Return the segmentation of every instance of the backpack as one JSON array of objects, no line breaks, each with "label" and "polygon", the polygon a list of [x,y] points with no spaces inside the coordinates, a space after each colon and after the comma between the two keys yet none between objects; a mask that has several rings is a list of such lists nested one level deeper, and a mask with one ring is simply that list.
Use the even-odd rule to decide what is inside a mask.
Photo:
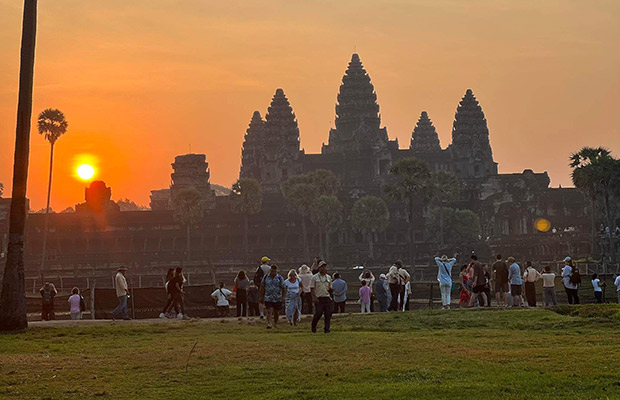
[{"label": "backpack", "polygon": [[258,287],[261,285],[264,275],[264,273],[261,267],[262,266],[259,266],[256,271],[254,275],[253,280],[256,286]]},{"label": "backpack", "polygon": [[43,304],[52,304],[53,300],[52,290],[45,290],[45,288],[42,292]]},{"label": "backpack", "polygon": [[573,267],[572,268],[572,272],[570,276],[570,283],[577,285],[581,283],[582,282],[581,277],[581,276],[578,269]]},{"label": "backpack", "polygon": [[84,297],[80,295],[80,311],[82,312],[86,311],[86,308],[85,301]]}]

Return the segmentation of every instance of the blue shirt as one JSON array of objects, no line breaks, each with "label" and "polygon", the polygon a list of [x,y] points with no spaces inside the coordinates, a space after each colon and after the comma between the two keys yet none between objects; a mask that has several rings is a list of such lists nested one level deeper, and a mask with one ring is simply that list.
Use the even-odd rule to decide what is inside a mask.
[{"label": "blue shirt", "polygon": [[337,302],[341,302],[346,301],[346,293],[348,288],[347,284],[343,279],[339,278],[332,282],[332,286],[334,297],[334,301]]},{"label": "blue shirt", "polygon": [[509,281],[511,285],[522,285],[523,283],[521,276],[521,271],[519,265],[516,263],[514,263],[509,266]]},{"label": "blue shirt", "polygon": [[282,290],[284,286],[284,279],[281,275],[277,274],[273,279],[270,275],[266,275],[263,279],[261,285],[264,286],[265,292],[265,302],[282,302]]},{"label": "blue shirt", "polygon": [[440,284],[451,285],[452,283],[451,272],[452,268],[456,262],[456,258],[451,260],[443,263],[439,257],[435,257],[435,260],[438,266],[438,274],[437,278]]}]

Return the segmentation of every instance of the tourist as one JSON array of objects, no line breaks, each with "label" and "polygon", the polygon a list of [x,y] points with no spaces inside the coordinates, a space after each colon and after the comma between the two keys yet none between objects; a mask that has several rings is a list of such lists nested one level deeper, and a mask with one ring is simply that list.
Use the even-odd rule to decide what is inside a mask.
[{"label": "tourist", "polygon": [[[265,276],[269,274],[271,268],[269,264],[271,261],[270,257],[264,256],[261,259],[261,265],[257,269],[253,278],[255,285],[260,289],[263,280]],[[260,319],[263,319],[265,312],[264,305],[261,301],[259,304]]]},{"label": "tourist", "polygon": [[376,296],[373,290],[374,284],[374,283],[376,279],[372,272],[370,270],[366,270],[368,271],[365,271],[360,274],[358,279],[361,283],[362,281],[366,281],[366,285],[370,288],[370,308],[371,312],[374,312],[374,301]]},{"label": "tourist", "polygon": [[463,265],[460,270],[460,281],[461,289],[459,297],[459,307],[465,307],[469,304],[471,293],[471,280],[468,272],[469,270],[468,265]]},{"label": "tourist", "polygon": [[366,285],[368,284],[366,280],[362,280],[361,285],[362,285],[359,290],[359,294],[361,307],[361,313],[369,313],[370,311],[370,287]]},{"label": "tourist", "polygon": [[211,297],[216,300],[216,312],[218,317],[228,317],[230,307],[229,298],[232,294],[232,292],[225,288],[225,284],[222,282],[220,282],[217,289],[211,293]]},{"label": "tourist", "polygon": [[533,267],[531,262],[527,260],[526,264],[526,268],[523,275],[524,281],[525,296],[529,307],[536,307],[536,287],[535,282],[541,278],[541,274],[535,269]]},{"label": "tourist", "polygon": [[246,317],[248,313],[247,291],[249,287],[250,282],[246,275],[244,271],[239,271],[236,277],[234,282],[235,286],[234,287],[236,295],[236,317]]},{"label": "tourist", "polygon": [[310,285],[313,275],[309,267],[304,263],[299,269],[299,277],[301,281],[303,289],[301,294],[302,304],[302,313],[307,314],[312,314],[312,308],[313,308],[311,292]]},{"label": "tourist", "polygon": [[[161,318],[167,318],[169,311],[172,309],[173,301],[172,295],[170,289],[170,281],[174,278],[175,272],[174,268],[169,268],[165,280],[165,285],[164,285],[167,296],[167,302],[159,316]],[[177,312],[178,314],[178,309]]]},{"label": "tourist", "polygon": [[80,293],[79,289],[75,286],[72,290],[72,295],[68,298],[68,302],[70,306],[70,312],[71,320],[81,320],[81,314],[83,310],[84,300]]},{"label": "tourist", "polygon": [[259,293],[258,288],[255,284],[254,281],[250,281],[248,291],[247,297],[248,305],[248,316],[260,316],[259,305]]},{"label": "tourist", "polygon": [[596,300],[596,303],[603,303],[603,296],[602,285],[599,278],[597,273],[592,274],[592,278],[591,282],[594,290],[594,296]]},{"label": "tourist", "polygon": [[483,291],[486,295],[487,299],[487,303],[486,306],[489,307],[491,306],[492,297],[491,296],[491,288],[490,284],[491,280],[491,276],[489,272],[489,269],[488,264],[483,264],[483,268],[485,279],[485,285]]},{"label": "tourist", "polygon": [[315,257],[313,263],[311,267],[311,271],[313,275],[317,274],[319,271],[319,265],[322,261],[320,257],[316,256],[318,257]]},{"label": "tourist", "polygon": [[39,291],[42,298],[42,319],[47,321],[55,319],[54,306],[54,298],[58,293],[53,283],[45,282],[44,286]]},{"label": "tourist", "polygon": [[127,302],[129,295],[129,291],[125,275],[127,270],[126,266],[121,266],[118,270],[115,279],[115,284],[116,294],[118,298],[119,302],[118,306],[112,311],[112,319],[115,321],[116,315],[120,314],[123,320],[130,320],[128,315]]},{"label": "tourist", "polygon": [[270,270],[269,274],[265,275],[261,284],[260,293],[261,302],[265,311],[267,318],[267,329],[271,329],[273,327],[277,327],[280,309],[284,300],[283,293],[284,283],[284,279],[278,272],[278,268],[275,264],[270,266]]},{"label": "tourist", "polygon": [[498,308],[499,307],[506,307],[508,302],[509,283],[508,278],[509,272],[507,264],[501,259],[503,258],[501,254],[496,254],[496,260],[492,266],[492,277],[494,284],[494,289]]},{"label": "tourist", "polygon": [[521,276],[521,272],[520,267],[515,261],[515,257],[509,257],[506,261],[509,266],[509,277],[510,289],[513,301],[513,307],[523,306],[522,297],[522,286],[523,282]]},{"label": "tourist", "polygon": [[324,333],[330,333],[330,325],[333,308],[331,297],[330,297],[333,291],[332,286],[332,279],[327,273],[327,263],[324,261],[320,261],[318,267],[318,273],[314,275],[311,281],[311,293],[313,301],[315,305],[315,312],[312,321],[311,329],[313,333],[316,333],[317,324],[323,315],[325,316],[324,325]]},{"label": "tourist", "polygon": [[487,305],[488,301],[487,296],[485,292],[485,287],[487,283],[487,279],[484,273],[484,269],[482,265],[478,260],[477,255],[473,254],[471,256],[470,268],[474,269],[473,270],[473,281],[472,285],[473,289],[472,288],[474,295],[470,301],[470,305],[473,305],[474,299],[477,295],[482,301],[481,303],[479,300],[479,306],[483,307]]},{"label": "tourist", "polygon": [[380,312],[385,312],[388,310],[388,306],[389,302],[388,297],[389,291],[387,285],[387,278],[385,274],[380,274],[379,280],[375,283],[375,291],[379,305]]},{"label": "tourist", "polygon": [[341,277],[339,273],[334,273],[333,278],[332,286],[333,290],[333,299],[335,307],[334,313],[344,313],[345,311],[347,297],[346,295],[348,288],[347,283]]},{"label": "tourist", "polygon": [[399,285],[400,285],[399,302],[400,308],[404,310],[409,308],[406,307],[407,301],[407,291],[406,284],[410,282],[410,275],[407,270],[403,266],[402,261],[398,260],[395,263],[398,269]]},{"label": "tourist", "polygon": [[442,310],[450,309],[452,284],[452,277],[451,279],[452,268],[456,262],[456,258],[448,258],[447,255],[443,255],[440,257],[435,257],[435,261],[438,267],[438,272],[437,279],[438,281],[442,299]]},{"label": "tourist", "polygon": [[545,307],[549,307],[550,305],[557,306],[557,300],[555,290],[555,280],[556,274],[551,271],[551,266],[545,266],[543,274],[541,275],[543,280],[543,291],[544,295]]},{"label": "tourist", "polygon": [[298,276],[297,272],[293,269],[291,269],[288,274],[288,279],[284,280],[285,298],[285,309],[287,321],[295,327],[300,320],[301,322],[301,280]]},{"label": "tourist", "polygon": [[[404,305],[400,305],[401,310],[404,311],[408,311],[409,309],[409,301],[411,297],[412,292],[411,285],[411,281],[408,281],[405,285],[405,291],[404,289],[405,294]],[[372,293],[371,295],[371,313],[372,311]]]},{"label": "tourist", "polygon": [[617,299],[619,304],[620,302],[620,275],[616,276],[616,277],[614,281],[614,284],[617,290]]},{"label": "tourist", "polygon": [[182,267],[175,267],[175,274],[174,278],[170,282],[169,287],[172,295],[173,303],[173,307],[177,313],[176,317],[179,319],[189,319],[185,312],[184,305],[184,297],[186,293],[183,288],[186,281],[182,272]]},{"label": "tourist", "polygon": [[565,264],[562,271],[562,279],[566,294],[567,294],[567,299],[569,304],[580,304],[578,293],[578,286],[581,281],[581,277],[577,268],[573,266],[573,262],[571,257],[567,257],[563,260]]},{"label": "tourist", "polygon": [[389,283],[389,288],[391,295],[391,301],[389,307],[389,311],[398,311],[398,298],[401,291],[400,280],[400,276],[398,272],[398,266],[394,265],[390,267],[389,271],[386,275]]}]

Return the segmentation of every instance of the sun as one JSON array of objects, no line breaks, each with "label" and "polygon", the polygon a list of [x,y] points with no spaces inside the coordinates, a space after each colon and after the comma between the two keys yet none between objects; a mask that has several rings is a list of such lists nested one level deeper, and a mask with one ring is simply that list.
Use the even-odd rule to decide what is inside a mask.
[{"label": "sun", "polygon": [[89,180],[93,177],[95,173],[95,169],[91,165],[87,164],[82,164],[78,166],[76,171],[79,178],[83,180]]}]

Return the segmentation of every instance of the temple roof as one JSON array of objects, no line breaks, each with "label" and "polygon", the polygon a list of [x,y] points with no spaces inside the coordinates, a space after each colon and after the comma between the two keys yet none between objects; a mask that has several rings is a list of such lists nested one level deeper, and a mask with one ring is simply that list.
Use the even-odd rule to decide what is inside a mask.
[{"label": "temple roof", "polygon": [[278,88],[273,97],[271,104],[268,109],[265,126],[268,134],[272,139],[274,135],[278,136],[283,135],[290,139],[299,140],[299,131],[296,118],[292,108],[282,88]]},{"label": "temple roof", "polygon": [[426,111],[422,111],[419,119],[412,133],[412,137],[410,147],[414,152],[426,152],[441,151],[440,142],[435,128]]},{"label": "temple roof", "polygon": [[488,138],[489,133],[487,125],[487,121],[480,105],[473,93],[472,89],[467,89],[466,93],[460,102],[455,115],[452,133],[453,142],[457,141],[465,136],[474,135],[483,135]]}]

